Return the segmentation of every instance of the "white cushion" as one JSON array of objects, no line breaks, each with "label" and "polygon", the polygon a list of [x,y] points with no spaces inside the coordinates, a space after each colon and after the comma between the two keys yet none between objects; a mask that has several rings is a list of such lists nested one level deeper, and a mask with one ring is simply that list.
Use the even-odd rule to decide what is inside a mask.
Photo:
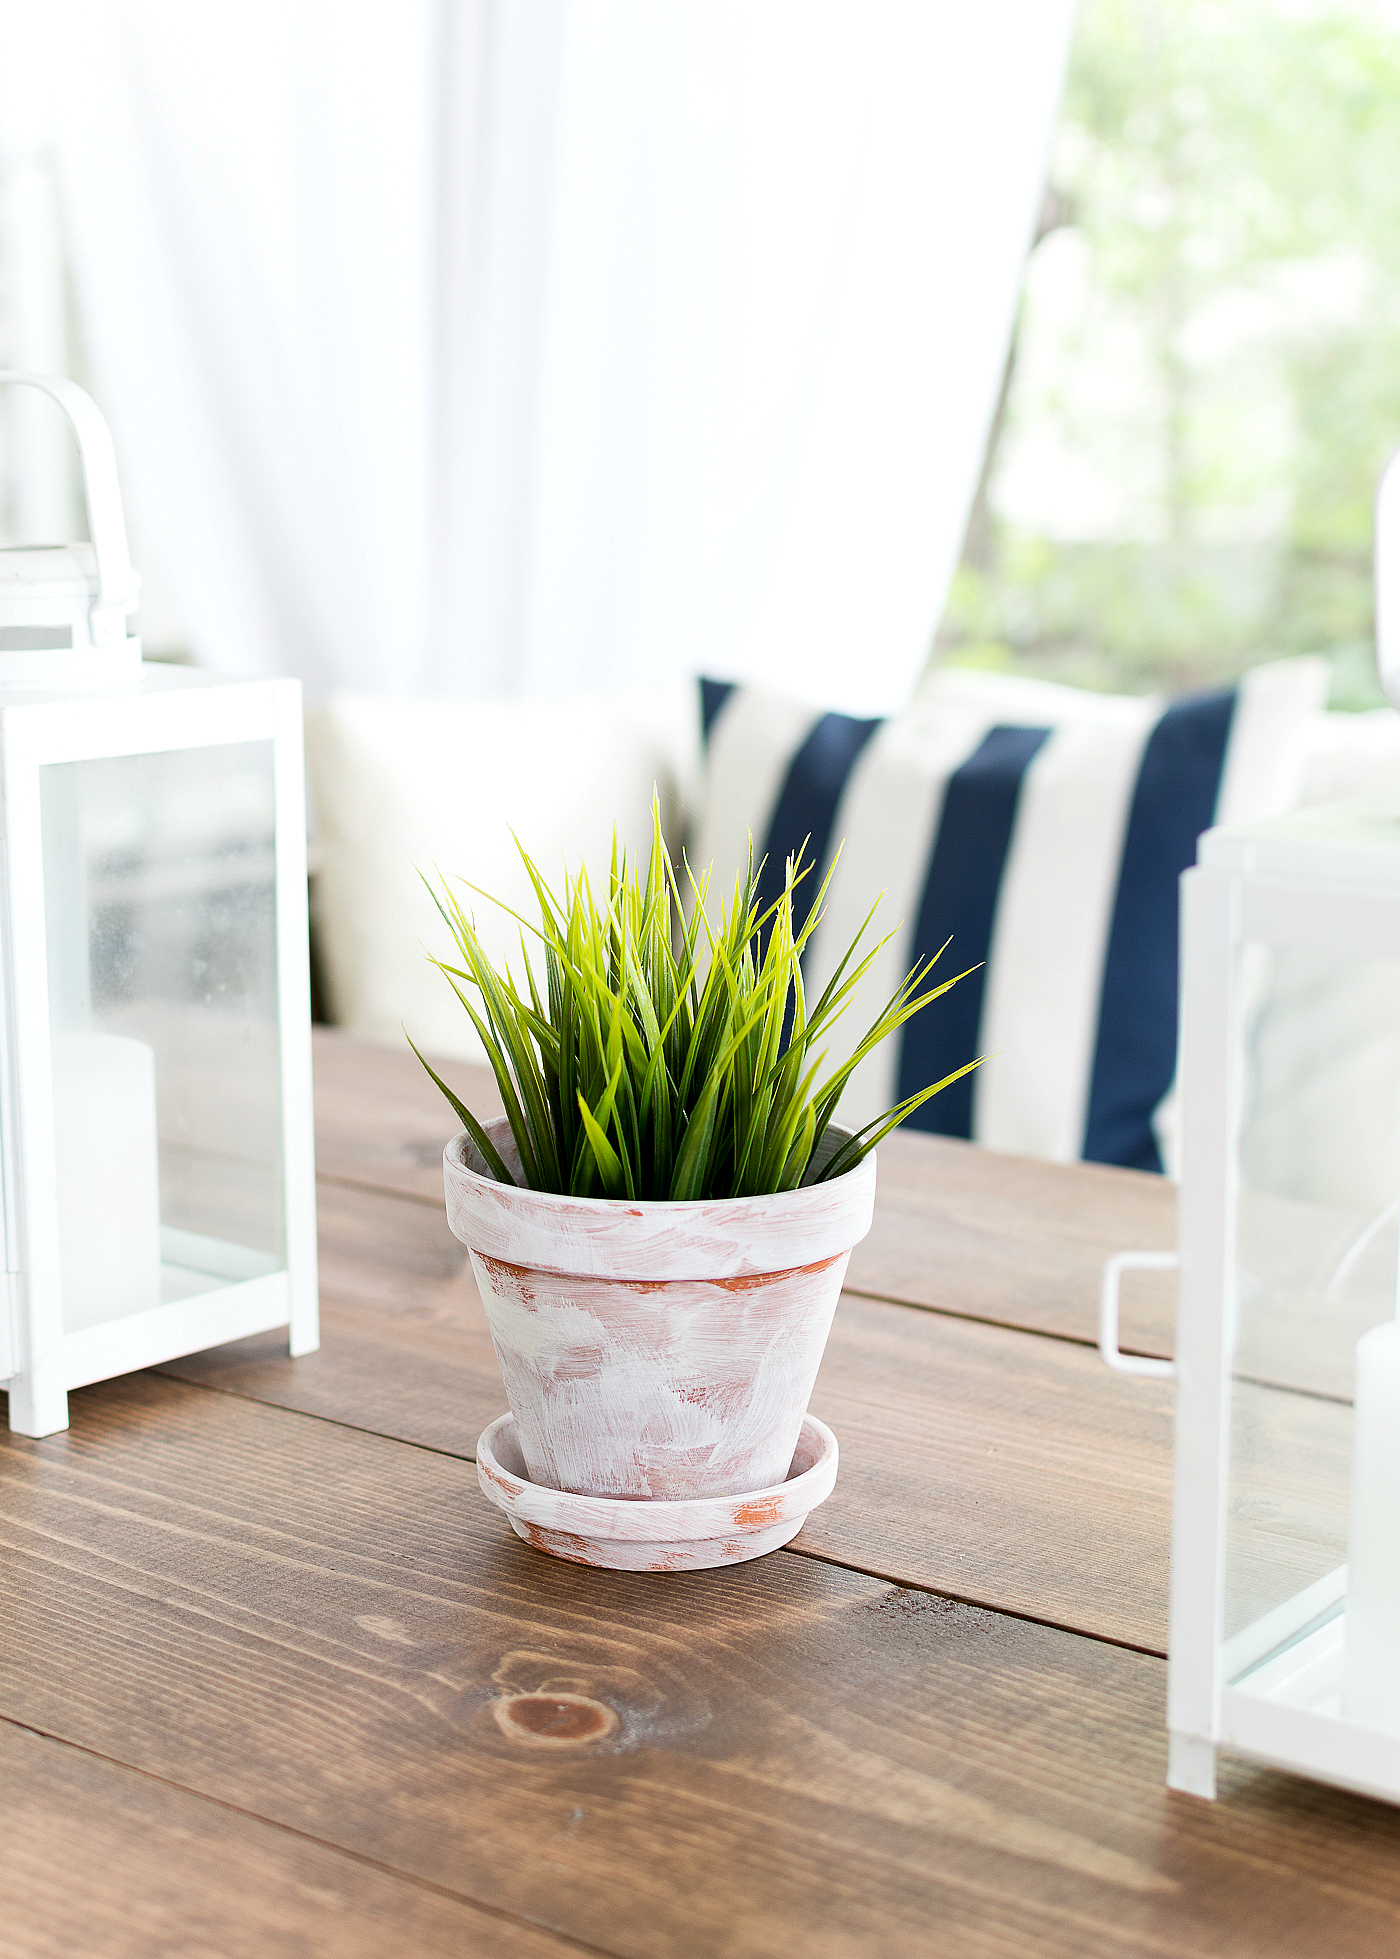
[{"label": "white cushion", "polygon": [[1298,802],[1308,806],[1400,792],[1400,712],[1387,707],[1358,713],[1321,712],[1309,718],[1303,733],[1302,774]]},{"label": "white cushion", "polygon": [[519,927],[506,913],[456,882],[463,879],[530,919],[539,911],[511,835],[513,829],[551,883],[585,863],[596,888],[605,891],[614,824],[621,849],[644,856],[649,848],[653,784],[659,793],[668,843],[677,846],[696,765],[698,724],[692,689],[588,701],[436,702],[340,694],[307,715],[308,774],[316,828],[315,923],[332,1019],[371,1038],[402,1044],[405,1028],[422,1051],[480,1060],[480,1042],[445,978],[427,960],[425,948],[447,958],[452,944],[418,873],[448,875],[494,957],[519,968]]},{"label": "white cushion", "polygon": [[[1243,1166],[1246,1179],[1269,1193],[1335,1207],[1383,1212],[1393,1203],[1397,1165],[1397,1114],[1400,1110],[1400,968],[1393,962],[1333,958],[1318,952],[1295,952],[1256,962],[1248,1046],[1247,1127]],[[1358,714],[1318,713],[1307,726],[1301,801],[1309,806],[1358,799],[1394,807],[1400,802],[1400,712],[1384,708]]]}]

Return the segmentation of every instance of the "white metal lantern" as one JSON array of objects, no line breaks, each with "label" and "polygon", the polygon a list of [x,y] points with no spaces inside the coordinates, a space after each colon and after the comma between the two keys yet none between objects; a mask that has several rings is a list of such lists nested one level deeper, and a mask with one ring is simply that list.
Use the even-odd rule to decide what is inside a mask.
[{"label": "white metal lantern", "polygon": [[[1177,1256],[1126,1253],[1107,1268],[1099,1338],[1105,1360],[1122,1371],[1177,1376],[1169,1663],[1170,1786],[1213,1797],[1218,1750],[1400,1801],[1400,1322],[1397,1318],[1397,1221],[1400,1217],[1400,794],[1393,809],[1348,803],[1207,833],[1182,886],[1181,1182]],[[1175,1365],[1119,1354],[1116,1282],[1124,1268],[1180,1263]]]},{"label": "white metal lantern", "polygon": [[1213,1796],[1217,1749],[1400,1801],[1400,1324],[1397,1320],[1397,1217],[1400,1213],[1400,798],[1392,810],[1345,804],[1207,834],[1183,886],[1182,1168],[1169,1693],[1170,1785]]},{"label": "white metal lantern", "polygon": [[[1177,1377],[1168,1707],[1170,1787],[1213,1798],[1220,1751],[1400,1802],[1400,933],[1400,782],[1383,802],[1342,803],[1206,833],[1182,885],[1180,1193],[1177,1254],[1123,1253],[1105,1268],[1099,1349],[1119,1372]],[[1118,1279],[1124,1269],[1179,1265],[1176,1363],[1122,1355],[1118,1346]],[[1376,585],[1380,675],[1392,699],[1400,697],[1400,457],[1385,471],[1376,508]]]},{"label": "white metal lantern", "polygon": [[318,1346],[302,736],[299,687],[292,681],[242,681],[142,661],[131,618],[137,599],[110,437],[94,402],[70,381],[5,373],[0,377],[43,389],[65,409],[79,440],[92,544],[0,550],[0,764],[3,768],[3,884],[0,890],[0,1180],[8,1293],[0,1310],[0,1384],[8,1387],[11,1428],[36,1436],[66,1427],[69,1389],[250,1334],[287,1326],[293,1355]]}]

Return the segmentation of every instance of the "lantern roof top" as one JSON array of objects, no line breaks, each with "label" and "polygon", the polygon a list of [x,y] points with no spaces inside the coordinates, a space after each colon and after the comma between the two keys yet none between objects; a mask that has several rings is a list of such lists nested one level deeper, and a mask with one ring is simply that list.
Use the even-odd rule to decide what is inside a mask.
[{"label": "lantern roof top", "polygon": [[0,684],[0,726],[27,715],[58,713],[129,702],[137,704],[163,696],[179,694],[202,694],[273,683],[261,676],[222,674],[176,662],[149,661],[138,664],[134,680],[123,673],[80,687],[60,683],[46,687],[40,684],[19,688]]},{"label": "lantern roof top", "polygon": [[1305,808],[1286,815],[1211,829],[1200,838],[1197,860],[1202,866],[1229,874],[1313,886],[1367,886],[1393,895],[1400,887],[1400,791],[1381,798],[1353,799]]}]

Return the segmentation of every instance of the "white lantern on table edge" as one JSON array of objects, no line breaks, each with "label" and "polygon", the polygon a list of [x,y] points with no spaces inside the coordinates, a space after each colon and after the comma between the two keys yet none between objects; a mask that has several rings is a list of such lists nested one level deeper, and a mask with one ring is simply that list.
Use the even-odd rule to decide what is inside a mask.
[{"label": "white lantern on table edge", "polygon": [[129,622],[137,601],[110,435],[93,401],[68,380],[0,373],[0,382],[37,386],[60,403],[78,435],[92,544],[0,550],[0,746],[3,877],[0,881],[0,1185],[6,1280],[0,1304],[0,1386],[8,1387],[11,1428],[35,1436],[65,1428],[70,1389],[284,1325],[293,1355],[318,1346],[302,727],[297,682],[232,679],[143,661]]},{"label": "white lantern on table edge", "polygon": [[[1210,1799],[1220,1753],[1400,1802],[1400,1320],[1396,1319],[1400,1204],[1400,783],[1393,797],[1306,809],[1269,822],[1208,831],[1182,884],[1180,1103],[1182,1173],[1176,1254],[1126,1253],[1108,1264],[1101,1303],[1100,1348],[1111,1367],[1177,1378],[1168,1685],[1169,1787]],[[1176,1363],[1119,1353],[1117,1283],[1123,1269],[1178,1264]],[[1400,474],[1393,458],[1378,494],[1376,536],[1378,666],[1388,694],[1400,699]]]}]

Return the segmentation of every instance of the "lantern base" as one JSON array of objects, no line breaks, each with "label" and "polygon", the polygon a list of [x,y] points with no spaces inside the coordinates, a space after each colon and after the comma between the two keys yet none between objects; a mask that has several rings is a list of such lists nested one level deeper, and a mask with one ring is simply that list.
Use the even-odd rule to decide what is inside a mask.
[{"label": "lantern base", "polygon": [[40,1438],[66,1430],[69,1425],[67,1389],[48,1379],[32,1380],[18,1375],[8,1382],[9,1426],[12,1432],[34,1438]]},{"label": "lantern base", "polygon": [[1172,1731],[1169,1736],[1169,1755],[1167,1785],[1170,1789],[1208,1800],[1214,1800],[1216,1795],[1216,1751],[1213,1742],[1198,1736]]},{"label": "lantern base", "polygon": [[163,1273],[177,1295],[162,1305],[66,1333],[58,1349],[36,1369],[16,1375],[8,1382],[10,1430],[39,1438],[68,1427],[67,1395],[71,1390],[261,1333],[287,1328],[291,1353],[306,1354],[319,1345],[314,1284],[299,1298],[287,1269],[230,1283],[208,1274],[177,1274],[167,1265]]}]

